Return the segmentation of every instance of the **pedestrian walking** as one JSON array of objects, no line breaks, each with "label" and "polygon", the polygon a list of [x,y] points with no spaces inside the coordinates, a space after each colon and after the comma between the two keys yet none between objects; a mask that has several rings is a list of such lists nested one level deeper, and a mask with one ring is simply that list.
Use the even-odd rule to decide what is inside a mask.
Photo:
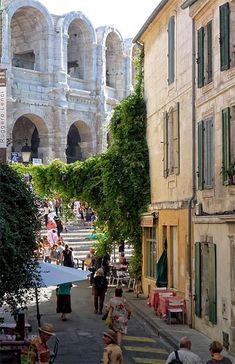
[{"label": "pedestrian walking", "polygon": [[71,305],[71,290],[72,284],[70,283],[66,283],[58,285],[56,292],[57,298],[57,310],[56,308],[57,313],[61,313],[61,320],[63,321],[67,321],[66,314],[70,313],[72,312]]},{"label": "pedestrian walking", "polygon": [[107,332],[104,332],[102,338],[105,346],[102,359],[100,364],[123,364],[123,358],[122,351],[120,347],[117,343],[117,338],[116,333],[112,330],[107,330]]},{"label": "pedestrian walking", "polygon": [[47,228],[48,220],[48,214],[50,213],[50,209],[49,205],[47,201],[44,201],[43,206],[43,213],[45,225]]},{"label": "pedestrian walking", "polygon": [[[179,350],[173,351],[168,357],[166,361],[166,364],[174,363],[174,359],[176,363],[176,361],[177,359],[181,361],[182,363],[187,364],[203,364],[203,363],[199,356],[192,352],[191,350],[192,344],[189,338],[185,336],[180,339]],[[178,359],[177,357],[178,355]]]},{"label": "pedestrian walking", "polygon": [[69,248],[68,244],[65,244],[65,249],[62,251],[61,256],[61,261],[62,265],[69,267],[73,267],[72,251]]},{"label": "pedestrian walking", "polygon": [[57,215],[56,217],[55,215],[54,220],[56,224],[57,234],[59,238],[61,236],[59,235],[63,232],[63,228],[64,228],[61,220]]},{"label": "pedestrian walking", "polygon": [[212,359],[208,360],[206,364],[232,364],[232,361],[228,358],[220,354],[222,353],[223,347],[221,343],[217,341],[214,341],[210,344],[209,349]]},{"label": "pedestrian walking", "polygon": [[103,306],[104,304],[105,294],[107,290],[108,284],[107,280],[104,275],[104,272],[102,268],[100,268],[96,271],[92,286],[92,294],[94,297],[94,305],[95,309],[94,313],[97,314],[102,314]]},{"label": "pedestrian walking", "polygon": [[115,291],[115,297],[111,298],[110,302],[107,305],[107,311],[111,310],[112,312],[112,329],[116,332],[117,336],[117,343],[120,347],[121,346],[122,338],[123,334],[127,334],[127,325],[131,315],[131,310],[125,298],[123,297],[122,296],[123,292],[122,288],[116,288]]}]

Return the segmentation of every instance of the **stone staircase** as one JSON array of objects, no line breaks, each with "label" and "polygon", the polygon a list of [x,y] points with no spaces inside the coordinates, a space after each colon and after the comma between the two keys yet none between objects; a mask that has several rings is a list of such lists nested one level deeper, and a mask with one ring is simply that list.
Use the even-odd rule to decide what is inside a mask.
[{"label": "stone staircase", "polygon": [[[69,247],[73,248],[75,261],[76,259],[80,262],[85,259],[90,249],[96,241],[95,239],[89,239],[89,236],[93,233],[93,229],[74,223],[68,223],[66,226],[67,232],[60,233],[65,243],[69,245]],[[125,255],[128,261],[132,254],[133,249],[125,245]],[[111,255],[111,260],[116,260],[119,256],[118,249],[114,250]],[[47,232],[44,228],[41,232],[41,235],[47,235]]]}]

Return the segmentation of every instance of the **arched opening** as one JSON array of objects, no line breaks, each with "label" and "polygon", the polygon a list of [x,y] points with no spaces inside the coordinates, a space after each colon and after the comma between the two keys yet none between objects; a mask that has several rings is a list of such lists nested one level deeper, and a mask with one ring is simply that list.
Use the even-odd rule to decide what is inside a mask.
[{"label": "arched opening", "polygon": [[12,66],[21,68],[40,71],[44,71],[46,68],[45,64],[48,52],[48,41],[45,36],[47,27],[47,24],[43,15],[38,9],[31,7],[20,7],[14,14],[11,20],[11,50]]},{"label": "arched opening", "polygon": [[48,147],[48,132],[44,123],[42,119],[35,115],[31,114],[26,114],[19,117],[16,121],[13,128],[12,135],[12,152],[17,152],[21,154],[22,147],[28,144],[31,148],[31,159],[35,158],[45,159],[46,154],[46,150]]},{"label": "arched opening", "polygon": [[92,35],[89,30],[87,25],[82,19],[76,19],[71,22],[68,31],[67,59],[67,72],[71,77],[76,78],[83,79],[87,79],[91,78],[92,68],[93,68],[92,45]]},{"label": "arched opening", "polygon": [[120,40],[117,34],[113,32],[112,32],[110,33],[109,33],[106,39],[106,45],[105,43],[106,49],[106,85],[110,87],[118,89],[122,89],[123,87],[123,70],[122,68],[123,64],[122,49],[122,45]]},{"label": "arched opening", "polygon": [[68,133],[67,140],[67,150],[66,148],[67,163],[72,163],[78,160],[82,161],[90,157],[93,153],[92,135],[90,129],[84,122],[78,121],[74,123],[73,123],[70,128]]}]

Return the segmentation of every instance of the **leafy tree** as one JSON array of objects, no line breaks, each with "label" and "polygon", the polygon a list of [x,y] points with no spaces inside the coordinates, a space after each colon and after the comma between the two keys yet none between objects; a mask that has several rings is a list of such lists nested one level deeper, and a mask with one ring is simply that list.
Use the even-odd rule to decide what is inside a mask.
[{"label": "leafy tree", "polygon": [[25,288],[32,286],[32,280],[37,278],[35,271],[35,267],[32,261],[33,253],[35,246],[36,236],[39,229],[38,209],[35,197],[29,189],[24,181],[20,178],[19,174],[7,165],[0,165],[0,307],[5,303],[9,305],[12,311],[15,311],[17,305],[22,305],[27,302],[29,295]]}]

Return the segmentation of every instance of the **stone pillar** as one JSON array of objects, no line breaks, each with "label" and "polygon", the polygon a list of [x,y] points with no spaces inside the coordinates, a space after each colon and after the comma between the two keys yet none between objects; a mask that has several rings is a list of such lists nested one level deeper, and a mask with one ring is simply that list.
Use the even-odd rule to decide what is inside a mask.
[{"label": "stone pillar", "polygon": [[68,131],[67,128],[67,108],[62,108],[58,107],[54,109],[53,117],[54,119],[54,153],[57,157],[58,158],[63,161],[66,161],[67,136]]}]

